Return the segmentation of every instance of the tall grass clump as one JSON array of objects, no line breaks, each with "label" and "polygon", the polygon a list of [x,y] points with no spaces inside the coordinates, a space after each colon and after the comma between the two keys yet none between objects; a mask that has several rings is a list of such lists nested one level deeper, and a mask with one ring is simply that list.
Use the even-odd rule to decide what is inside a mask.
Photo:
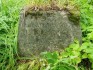
[{"label": "tall grass clump", "polygon": [[18,28],[18,24],[19,14],[21,7],[27,3],[27,1],[23,0],[0,0],[0,70],[11,70],[9,69],[13,70],[16,68],[14,67],[16,63],[17,49],[17,38]]}]

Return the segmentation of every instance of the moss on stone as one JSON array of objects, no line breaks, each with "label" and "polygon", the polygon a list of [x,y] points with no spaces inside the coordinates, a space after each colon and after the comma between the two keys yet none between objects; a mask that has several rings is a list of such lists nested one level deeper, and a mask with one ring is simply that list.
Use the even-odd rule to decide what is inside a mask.
[{"label": "moss on stone", "polygon": [[[32,0],[31,4],[27,6],[25,6],[24,10],[26,10],[25,14],[26,12],[27,14],[25,15],[29,14],[34,15],[38,15],[36,14],[41,15],[43,14],[41,13],[48,11],[48,13],[52,13],[51,12],[52,11],[63,11],[63,10],[67,11],[71,14],[72,14],[76,17],[78,17],[80,15],[79,6],[76,2],[75,4],[75,0],[70,1],[66,0],[61,1],[63,0],[51,0],[45,1],[41,0],[42,1],[36,0]],[[53,6],[51,2],[51,1],[53,2]],[[55,1],[57,2],[54,2]],[[39,11],[40,11],[40,12],[39,13]],[[49,12],[49,11],[50,11],[50,12]]]}]

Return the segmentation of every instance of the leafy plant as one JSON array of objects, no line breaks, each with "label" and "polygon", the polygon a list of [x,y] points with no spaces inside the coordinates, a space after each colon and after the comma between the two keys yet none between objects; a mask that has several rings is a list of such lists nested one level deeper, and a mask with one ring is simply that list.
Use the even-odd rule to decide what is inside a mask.
[{"label": "leafy plant", "polygon": [[[32,60],[26,63],[21,64],[17,64],[18,61],[17,56],[17,40],[18,26],[18,22],[20,11],[23,6],[27,4],[29,4],[33,5],[33,4],[38,6],[39,5],[49,5],[49,0],[0,0],[0,70],[32,70],[39,70],[37,69],[46,70],[84,70],[88,69],[92,70],[93,66],[93,33],[93,0],[58,0],[57,2],[59,7],[64,7],[68,4],[71,4],[67,6],[71,8],[72,8],[73,4],[74,5],[79,8],[80,8],[80,22],[82,30],[82,45],[80,46],[78,42],[79,41],[76,41],[63,51],[62,53],[54,52],[53,53],[47,52],[41,53],[43,54],[43,58]],[[88,68],[87,66],[89,65],[83,66],[85,65],[81,64],[83,59],[88,59],[90,63],[91,64]],[[84,61],[84,63],[88,62],[88,61]]]}]

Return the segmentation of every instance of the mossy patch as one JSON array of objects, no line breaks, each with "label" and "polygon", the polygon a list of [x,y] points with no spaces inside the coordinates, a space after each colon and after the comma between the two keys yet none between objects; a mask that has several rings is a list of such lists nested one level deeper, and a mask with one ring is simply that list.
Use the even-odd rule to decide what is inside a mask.
[{"label": "mossy patch", "polygon": [[[34,15],[38,15],[36,14],[42,15],[43,12],[41,11],[63,11],[64,10],[70,13],[71,14],[75,15],[76,17],[80,15],[79,6],[75,1],[75,0],[70,1],[66,0],[61,1],[63,0],[45,0],[47,1],[43,0],[32,0],[30,4],[24,7],[25,13],[25,15],[29,14]],[[50,13],[52,12],[47,12]],[[39,12],[40,11],[42,12]]]}]

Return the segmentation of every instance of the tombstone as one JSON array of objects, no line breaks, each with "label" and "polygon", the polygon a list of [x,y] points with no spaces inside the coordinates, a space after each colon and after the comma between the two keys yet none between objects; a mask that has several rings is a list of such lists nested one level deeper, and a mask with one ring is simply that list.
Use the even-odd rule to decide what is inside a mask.
[{"label": "tombstone", "polygon": [[29,57],[36,56],[40,55],[41,52],[45,52],[47,51],[51,52],[56,51],[60,51],[65,48],[69,46],[69,44],[71,44],[74,40],[76,38],[78,39],[81,44],[81,42],[82,34],[79,22],[79,20],[77,20],[74,22],[70,20],[68,14],[67,16],[67,12],[63,10],[64,11],[51,11],[53,10],[49,11],[33,11],[28,14],[25,15],[24,12],[27,12],[24,9],[21,11],[20,18],[18,33],[18,52],[20,56],[25,57]]}]

